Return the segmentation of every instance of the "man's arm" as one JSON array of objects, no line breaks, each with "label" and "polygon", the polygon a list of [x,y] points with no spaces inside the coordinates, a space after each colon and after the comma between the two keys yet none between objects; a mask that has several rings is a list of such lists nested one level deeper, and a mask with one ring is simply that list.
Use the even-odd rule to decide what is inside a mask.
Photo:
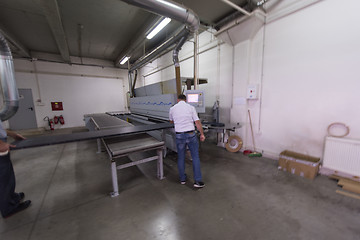
[{"label": "man's arm", "polygon": [[205,136],[203,130],[202,125],[200,120],[196,120],[195,123],[196,127],[200,133],[200,141],[203,141],[201,142],[205,141]]},{"label": "man's arm", "polygon": [[[10,148],[13,148],[17,146],[10,144],[9,144],[5,142],[0,140],[0,152],[6,152],[10,150]],[[6,130],[8,136],[9,136],[16,140],[22,140],[26,138],[21,135],[15,132],[8,130]]]},{"label": "man's arm", "polygon": [[8,152],[10,149],[10,147],[16,147],[13,145],[11,145],[1,140],[0,141],[0,153]]},{"label": "man's arm", "polygon": [[169,113],[169,119],[170,123],[174,123],[174,121],[172,115],[172,108],[170,108]]},{"label": "man's arm", "polygon": [[9,136],[16,140],[22,140],[26,138],[21,135],[15,132],[8,130],[6,130],[8,136]]}]

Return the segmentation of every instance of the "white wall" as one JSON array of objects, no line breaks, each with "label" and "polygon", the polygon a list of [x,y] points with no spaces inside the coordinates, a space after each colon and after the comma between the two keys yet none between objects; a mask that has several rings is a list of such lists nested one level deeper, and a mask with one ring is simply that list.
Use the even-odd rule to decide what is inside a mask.
[{"label": "white wall", "polygon": [[[91,113],[103,113],[107,111],[122,111],[126,110],[126,92],[128,88],[127,79],[127,71],[110,67],[85,66],[36,61],[32,62],[27,60],[14,59],[14,63],[16,83],[18,88],[27,88],[32,90],[38,127],[47,127],[47,122],[43,120],[46,115],[52,118],[56,115],[63,115],[65,119],[65,125],[61,126],[57,124],[56,128],[63,128],[84,126],[83,115]],[[51,106],[51,102],[63,102],[64,111],[52,111]],[[96,60],[92,60],[92,64],[96,64]],[[36,101],[41,100],[42,104]],[[97,62],[103,65],[103,62]]]},{"label": "white wall", "polygon": [[[317,0],[293,1],[280,1],[269,8],[268,21],[252,38],[238,43],[234,46],[223,44],[208,32],[201,34],[200,46],[205,47],[215,43],[220,45],[200,54],[199,78],[208,78],[209,83],[205,86],[208,99],[207,105],[212,105],[218,94],[223,113],[230,109],[230,116],[221,120],[230,119],[232,123],[240,122],[244,126],[236,132],[244,141],[244,148],[253,148],[249,124],[248,108],[251,112],[257,150],[263,151],[264,155],[276,159],[281,151],[287,149],[322,158],[324,138],[327,134],[327,126],[334,122],[343,122],[352,129],[347,137],[360,139],[360,113],[356,104],[360,101],[360,88],[359,69],[357,65],[360,61],[360,33],[355,25],[360,19],[357,9],[360,9],[360,1],[350,0],[341,5],[337,0]],[[171,52],[156,60],[141,70],[141,78],[138,84],[142,85],[174,78],[175,74],[171,61]],[[192,50],[192,44],[188,42],[180,53],[181,76],[192,76],[192,58],[185,60]],[[248,84],[259,84],[260,100],[245,100]],[[165,68],[153,75],[148,73]]]},{"label": "white wall", "polygon": [[360,127],[358,123],[360,118],[360,112],[356,110],[356,106],[360,99],[358,92],[360,87],[359,70],[357,66],[360,60],[360,33],[353,24],[360,21],[360,17],[357,10],[360,6],[359,1],[347,1],[346,6],[338,4],[337,0],[326,0],[295,13],[285,18],[276,21],[266,26],[265,58],[264,66],[263,119],[269,119],[265,121],[262,130],[267,136],[273,136],[277,141],[276,146],[268,140],[260,138],[260,144],[266,149],[276,152],[286,148],[318,156],[322,156],[323,141],[328,125],[333,122],[343,122],[352,129],[348,137],[360,139]]},{"label": "white wall", "polygon": [[[248,82],[257,82],[262,89],[261,100],[249,102],[247,106],[254,115],[253,120],[257,148],[269,156],[276,158],[281,151],[287,149],[315,156],[322,157],[323,147],[328,125],[334,122],[342,122],[349,126],[351,131],[348,137],[360,139],[360,127],[357,123],[360,118],[360,112],[356,110],[356,103],[360,101],[360,96],[356,90],[360,88],[359,71],[356,66],[360,59],[360,49],[358,44],[360,40],[360,33],[356,29],[354,23],[360,21],[360,17],[356,9],[360,8],[360,3],[354,0],[347,2],[346,6],[340,6],[336,0],[329,0],[316,3],[300,10],[273,20],[265,26],[265,32],[263,72],[263,78],[261,78],[262,69],[250,67]],[[234,83],[240,91],[246,78],[245,69],[254,62],[261,63],[261,55],[253,50],[262,48],[263,31],[261,29],[251,42],[254,46],[250,48],[253,52],[249,53],[245,45],[250,43],[242,42],[235,46],[235,59],[241,59],[247,55],[250,60],[236,63]],[[246,145],[251,145],[248,126]],[[232,119],[241,121],[243,118],[232,115]],[[244,74],[238,74],[239,69]],[[280,6],[278,11],[283,11]],[[239,109],[244,113],[245,109]]]}]

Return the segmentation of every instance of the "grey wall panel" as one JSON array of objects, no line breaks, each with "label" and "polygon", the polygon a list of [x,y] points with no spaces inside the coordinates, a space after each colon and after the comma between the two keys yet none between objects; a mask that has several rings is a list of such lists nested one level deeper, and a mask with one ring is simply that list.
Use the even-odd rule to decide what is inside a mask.
[{"label": "grey wall panel", "polygon": [[162,90],[163,94],[176,94],[176,79],[171,79],[173,80],[170,80],[162,82]]},{"label": "grey wall panel", "polygon": [[135,96],[137,97],[141,97],[146,96],[146,94],[145,87],[139,87],[141,88],[136,88],[135,91]]}]

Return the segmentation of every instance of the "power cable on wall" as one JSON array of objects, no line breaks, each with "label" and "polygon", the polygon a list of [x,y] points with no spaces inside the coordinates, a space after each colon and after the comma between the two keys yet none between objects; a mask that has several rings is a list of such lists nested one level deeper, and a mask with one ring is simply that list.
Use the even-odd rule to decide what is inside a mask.
[{"label": "power cable on wall", "polygon": [[266,21],[266,17],[265,15],[265,20],[263,28],[263,37],[262,46],[263,44],[262,51],[261,67],[261,71],[260,88],[260,94],[259,107],[259,111],[258,128],[258,132],[262,131],[261,130],[261,123],[262,107],[263,89],[264,70],[264,65],[265,47],[265,35]]},{"label": "power cable on wall", "polygon": [[[217,74],[216,79],[217,77],[217,85],[216,100],[219,101],[220,99],[220,63],[221,65],[220,56],[221,58],[220,50],[221,52],[220,46],[218,41],[217,48]],[[220,121],[220,119],[217,120]]]},{"label": "power cable on wall", "polygon": [[94,64],[76,63],[73,62],[69,63],[61,61],[53,60],[44,59],[40,58],[34,58],[32,59],[20,57],[13,57],[13,59],[25,60],[32,61],[37,61],[53,63],[63,64],[70,65],[81,66],[94,67],[107,68],[116,69],[127,70],[127,68],[121,68],[113,66],[109,66]]},{"label": "power cable on wall", "polygon": [[123,78],[122,77],[110,76],[93,75],[83,74],[65,73],[50,72],[42,71],[22,70],[18,70],[15,72],[28,73],[32,73],[36,75],[39,74],[55,75],[62,76],[67,76],[84,77],[100,78],[113,79],[118,79],[123,80]]},{"label": "power cable on wall", "polygon": [[38,94],[39,98],[35,101],[39,104],[43,103],[42,102],[42,98],[41,94],[40,85],[38,77],[37,69],[36,65],[36,61],[33,61],[34,71],[34,73],[36,81],[38,92]]}]

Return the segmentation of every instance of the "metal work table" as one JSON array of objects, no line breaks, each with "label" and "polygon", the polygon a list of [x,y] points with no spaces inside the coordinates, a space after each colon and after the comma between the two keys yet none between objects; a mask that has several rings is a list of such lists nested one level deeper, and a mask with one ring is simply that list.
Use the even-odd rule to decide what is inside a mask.
[{"label": "metal work table", "polygon": [[[160,142],[146,133],[142,133],[144,134],[140,134],[122,137],[118,137],[106,139],[102,139],[111,161],[111,167],[113,190],[110,196],[115,197],[119,195],[118,185],[117,170],[118,170],[133,166],[148,162],[157,160],[157,177],[161,180],[164,178],[163,173],[163,156],[164,142]],[[127,163],[117,165],[116,161],[115,159],[130,155],[136,152],[149,151],[152,150],[156,150],[157,155],[139,160]]]},{"label": "metal work table", "polygon": [[[103,140],[110,157],[112,170],[113,186],[114,191],[111,195],[118,196],[117,170],[128,167],[151,161],[158,160],[158,178],[163,180],[163,156],[164,142],[151,137],[146,132],[150,131],[161,130],[174,127],[170,122],[147,125],[141,125],[135,126],[121,119],[105,114],[84,115],[87,128],[91,131],[86,132],[67,134],[38,136],[12,142],[12,145],[17,145],[11,149],[13,150],[36,147],[73,142],[93,139],[97,139],[99,141]],[[117,158],[130,155],[132,152],[156,150],[157,154],[156,156],[117,166],[114,159]]]},{"label": "metal work table", "polygon": [[[112,128],[123,127],[133,126],[132,124],[120,119],[116,117],[114,117],[108,114],[102,114],[88,114],[83,117],[86,119],[91,119],[96,129],[89,129],[92,130],[108,129]],[[88,123],[90,122],[86,121],[87,124],[90,124]]]},{"label": "metal work table", "polygon": [[[98,151],[102,150],[99,144],[100,140],[105,147],[111,162],[111,167],[113,190],[110,196],[115,197],[119,195],[117,171],[118,170],[148,162],[157,160],[157,176],[159,179],[163,179],[163,161],[164,141],[159,141],[146,133],[132,135],[106,138],[102,138],[98,141]],[[134,126],[127,122],[116,117],[105,114],[97,114],[95,115],[86,115],[88,128],[92,131],[101,131],[104,129],[110,130],[115,128],[124,127],[124,128],[131,127],[142,127],[140,126]],[[156,150],[156,155],[154,156],[131,162],[117,165],[116,159],[119,158],[131,155],[131,153],[153,151],[151,150]]]},{"label": "metal work table", "polygon": [[28,138],[24,140],[16,140],[10,144],[17,146],[11,149],[13,150],[37,147],[58,144],[80,141],[100,138],[107,137],[122,136],[145,132],[170,128],[173,128],[173,124],[169,123],[159,123],[151,125],[127,126],[119,126],[108,129],[103,129],[96,131],[66,134],[56,135],[52,135],[40,136]]}]

